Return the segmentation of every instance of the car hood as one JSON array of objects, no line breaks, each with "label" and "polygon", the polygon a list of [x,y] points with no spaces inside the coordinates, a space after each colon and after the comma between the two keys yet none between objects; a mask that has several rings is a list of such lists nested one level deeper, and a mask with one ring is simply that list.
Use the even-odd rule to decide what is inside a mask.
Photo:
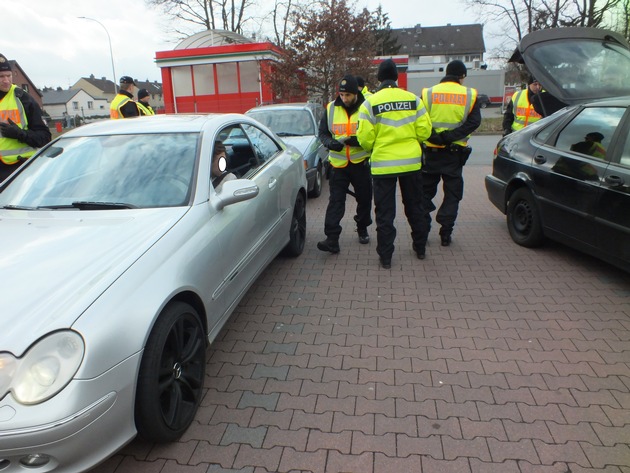
[{"label": "car hood", "polygon": [[630,47],[622,35],[609,30],[581,27],[542,29],[531,33],[523,38],[509,61],[524,64],[532,75],[538,80],[545,90],[566,104],[577,104],[602,99],[630,95],[630,83],[627,79],[630,75]]},{"label": "car hood", "polygon": [[34,341],[51,331],[70,327],[86,308],[184,215],[188,207],[164,209],[121,210],[103,211],[44,211],[0,210],[0,241],[4,242],[0,262],[2,281],[0,285],[0,352],[7,350],[18,356]]},{"label": "car hood", "polygon": [[306,156],[306,155],[313,145],[313,143],[318,139],[313,135],[308,135],[304,136],[283,136],[281,139],[286,143],[293,146],[301,153]]}]

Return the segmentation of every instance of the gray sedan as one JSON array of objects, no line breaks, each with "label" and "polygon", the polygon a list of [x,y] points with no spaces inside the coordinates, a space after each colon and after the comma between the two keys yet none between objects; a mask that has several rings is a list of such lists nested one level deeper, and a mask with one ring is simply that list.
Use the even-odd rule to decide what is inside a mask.
[{"label": "gray sedan", "polygon": [[[265,126],[240,114],[196,116],[160,116],[102,122],[78,128],[51,143],[0,185],[0,238],[5,244],[0,260],[0,301],[0,470],[6,473],[29,471],[79,472],[91,468],[130,441],[138,433],[150,441],[168,442],[179,438],[192,422],[201,399],[205,374],[206,350],[259,273],[281,252],[298,257],[304,248],[306,228],[306,181],[302,156],[276,138]],[[212,183],[213,146],[219,139],[226,147],[227,169],[233,176],[215,189]]]}]

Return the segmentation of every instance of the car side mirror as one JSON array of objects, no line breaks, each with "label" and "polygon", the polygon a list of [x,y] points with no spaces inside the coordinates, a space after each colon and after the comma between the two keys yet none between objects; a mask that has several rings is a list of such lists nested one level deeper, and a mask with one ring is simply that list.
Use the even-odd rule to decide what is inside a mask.
[{"label": "car side mirror", "polygon": [[215,196],[216,198],[211,200],[217,210],[221,210],[226,206],[252,199],[256,197],[259,193],[259,188],[252,180],[246,179],[236,179],[223,182]]}]

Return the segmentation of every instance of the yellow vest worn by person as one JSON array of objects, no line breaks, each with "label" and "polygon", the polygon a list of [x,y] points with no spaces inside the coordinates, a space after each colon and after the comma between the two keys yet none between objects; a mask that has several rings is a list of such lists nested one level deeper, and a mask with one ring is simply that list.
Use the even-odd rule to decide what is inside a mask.
[{"label": "yellow vest worn by person", "polygon": [[422,165],[422,150],[420,144],[430,136],[432,128],[431,120],[421,100],[415,94],[396,87],[387,87],[376,92],[363,102],[359,111],[359,127],[357,131],[357,138],[363,148],[371,152],[370,162],[372,175],[377,176],[397,175],[419,171]]},{"label": "yellow vest worn by person", "polygon": [[539,114],[538,114],[528,100],[528,94],[527,89],[515,93],[512,98],[514,118],[512,125],[512,130],[516,131],[525,127],[529,124],[534,123],[543,117]]},{"label": "yellow vest worn by person", "polygon": [[146,116],[155,115],[155,113],[151,106],[143,104],[141,101],[137,101],[136,104],[139,110],[141,116],[146,115]]},{"label": "yellow vest worn by person", "polygon": [[[16,86],[11,84],[11,87],[2,100],[0,100],[0,120],[7,122],[9,118],[22,129],[28,129],[28,122],[22,102],[16,96]],[[36,149],[29,146],[21,142],[16,139],[3,137],[0,136],[0,159],[4,164],[13,165],[18,162],[18,157],[27,158],[31,156],[35,153]]]},{"label": "yellow vest worn by person", "polygon": [[[359,113],[358,108],[350,117],[342,106],[335,106],[334,101],[327,104],[327,110],[328,114],[327,119],[329,131],[334,139],[343,142],[344,139],[351,136],[355,136],[358,125],[358,119]],[[329,161],[332,166],[338,168],[342,168],[347,166],[349,162],[356,164],[364,161],[370,155],[364,149],[358,146],[344,146],[343,150],[338,152],[329,149]]]},{"label": "yellow vest worn by person", "polygon": [[132,99],[126,95],[122,94],[117,94],[111,103],[110,108],[110,119],[120,119],[125,118],[121,112],[121,107],[125,105],[128,102]]},{"label": "yellow vest worn by person", "polygon": [[[477,93],[476,89],[466,87],[456,82],[449,81],[440,83],[432,87],[423,89],[422,94],[422,99],[430,115],[433,127],[437,133],[458,128],[466,122],[471,111],[477,99]],[[469,136],[460,140],[453,143],[460,146],[467,146]],[[433,147],[444,148],[445,146],[426,142],[426,146]]]},{"label": "yellow vest worn by person", "polygon": [[373,95],[372,92],[370,92],[367,86],[364,86],[361,92],[365,99],[366,98],[370,96]]}]

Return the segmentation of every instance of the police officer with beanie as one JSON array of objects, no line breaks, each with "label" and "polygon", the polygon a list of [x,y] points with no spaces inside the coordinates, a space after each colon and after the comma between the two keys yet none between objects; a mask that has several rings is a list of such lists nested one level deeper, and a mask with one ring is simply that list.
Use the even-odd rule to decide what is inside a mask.
[{"label": "police officer with beanie", "polygon": [[367,228],[372,222],[371,215],[372,191],[369,164],[369,153],[359,146],[356,135],[359,108],[365,99],[360,92],[355,76],[345,75],[339,83],[339,96],[327,105],[327,113],[323,116],[319,126],[319,139],[329,151],[328,159],[332,168],[329,183],[330,196],[325,216],[324,229],[326,239],[316,243],[319,250],[334,253],[340,253],[339,238],[342,228],[340,224],[345,212],[346,193],[350,193],[348,186],[352,185],[357,204],[355,219],[359,243],[364,244],[370,243]]},{"label": "police officer with beanie", "polygon": [[534,105],[535,97],[542,91],[542,87],[534,77],[530,76],[528,80],[528,85],[527,89],[518,91],[514,93],[505,111],[502,125],[504,137],[514,131],[521,129],[537,121],[543,117],[536,111]]},{"label": "police officer with beanie", "polygon": [[51,133],[43,119],[40,107],[29,94],[12,83],[13,78],[10,63],[4,55],[0,54],[0,182],[10,175],[17,168],[20,163],[34,154],[36,150],[51,141]]},{"label": "police officer with beanie", "polygon": [[133,93],[137,83],[129,76],[123,76],[120,80],[120,84],[118,94],[115,96],[110,105],[110,119],[118,119],[136,117],[140,114],[137,104],[133,99]]},{"label": "police officer with beanie", "polygon": [[443,201],[436,215],[436,221],[441,225],[440,236],[442,246],[450,246],[452,239],[452,234],[464,188],[463,167],[472,150],[467,144],[470,136],[481,124],[481,114],[475,89],[462,86],[468,70],[461,60],[453,60],[447,65],[445,77],[435,86],[423,89],[422,99],[430,115],[433,126],[431,136],[425,144],[425,160],[423,168],[423,203],[426,225],[423,245],[426,242],[431,225],[430,213],[437,208],[433,203],[440,179],[443,183]]},{"label": "police officer with beanie", "polygon": [[423,232],[423,216],[421,195],[422,177],[421,173],[422,161],[421,143],[431,135],[431,120],[420,98],[414,94],[399,88],[396,83],[398,76],[396,65],[393,60],[387,59],[380,64],[378,72],[379,89],[363,103],[360,109],[357,137],[362,147],[371,152],[371,170],[373,181],[377,238],[377,250],[381,266],[386,269],[391,268],[391,264],[396,234],[394,223],[396,211],[396,188],[397,182],[400,187],[405,214],[410,225],[414,251],[419,259],[425,259],[424,246],[420,245]]},{"label": "police officer with beanie", "polygon": [[138,97],[137,106],[141,116],[146,116],[155,115],[155,113],[148,101],[150,95],[147,89],[139,89],[137,96]]}]

